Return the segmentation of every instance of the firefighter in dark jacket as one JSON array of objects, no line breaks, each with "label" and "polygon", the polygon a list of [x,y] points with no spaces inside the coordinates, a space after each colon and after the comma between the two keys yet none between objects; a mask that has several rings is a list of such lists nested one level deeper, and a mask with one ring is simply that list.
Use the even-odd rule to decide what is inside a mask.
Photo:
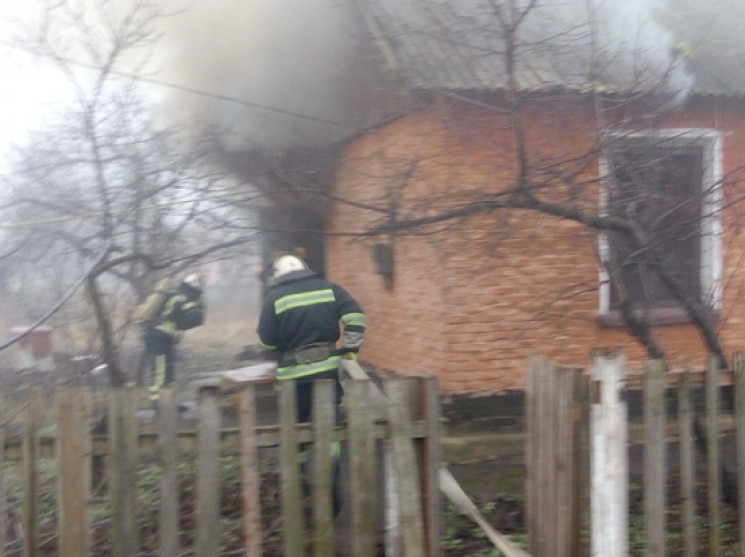
[{"label": "firefighter in dark jacket", "polygon": [[[297,414],[299,423],[310,422],[312,418],[312,391],[314,380],[331,379],[335,380],[335,416],[338,424],[342,391],[339,379],[339,365],[343,357],[355,357],[363,341],[365,326],[364,312],[358,302],[339,285],[316,276],[298,256],[284,254],[275,261],[267,295],[262,308],[257,333],[264,349],[275,354],[278,358],[277,379],[296,381]],[[333,472],[333,506],[335,516],[340,512],[342,496],[340,490],[340,445],[336,442],[332,444]],[[302,446],[299,458],[304,477],[309,473],[306,468],[307,448]],[[336,346],[341,337],[341,347]]]},{"label": "firefighter in dark jacket", "polygon": [[161,387],[172,383],[175,377],[175,346],[181,339],[184,331],[203,324],[205,310],[202,298],[203,285],[201,275],[194,273],[184,278],[175,290],[169,293],[165,300],[162,309],[156,317],[142,323],[143,337],[146,349],[152,360],[153,379],[149,391],[150,400],[157,407]]},{"label": "firefighter in dark jacket", "polygon": [[[317,379],[333,378],[336,382],[337,406],[341,398],[341,389],[339,385],[338,367],[343,358],[357,353],[363,341],[365,326],[365,318],[361,306],[350,294],[339,285],[316,276],[298,256],[284,254],[275,261],[267,295],[262,308],[257,333],[264,349],[277,354],[278,360],[277,379],[282,380],[295,379],[297,384],[298,416],[299,422],[309,422],[311,417],[312,382]],[[341,337],[341,347],[336,346]]]}]

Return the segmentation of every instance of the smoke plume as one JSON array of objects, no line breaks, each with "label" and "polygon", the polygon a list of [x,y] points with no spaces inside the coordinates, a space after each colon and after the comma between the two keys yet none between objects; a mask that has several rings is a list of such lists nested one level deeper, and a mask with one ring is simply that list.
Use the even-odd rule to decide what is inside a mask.
[{"label": "smoke plume", "polygon": [[[363,25],[354,0],[210,0],[183,4],[177,14],[167,19],[164,29],[165,49],[160,62],[166,79],[213,95],[177,94],[173,103],[182,117],[187,109],[196,125],[219,129],[227,150],[242,151],[257,147],[282,148],[305,147],[346,136],[368,117],[371,93],[380,80],[366,56]],[[529,40],[543,41],[550,51],[549,63],[575,83],[588,78],[587,68],[595,67],[598,79],[621,87],[630,82],[640,83],[640,67],[646,80],[661,80],[670,91],[688,91],[692,79],[673,56],[674,39],[669,31],[657,22],[657,16],[667,8],[663,0],[541,0],[523,28]],[[449,0],[442,5],[468,20],[469,12],[485,9],[480,0]],[[405,7],[409,0],[381,4],[391,15],[417,12]],[[415,0],[425,14],[427,3],[435,0]],[[498,4],[514,2],[519,7],[525,0],[507,0]],[[226,102],[222,96],[239,102]]]},{"label": "smoke plume", "polygon": [[165,48],[160,63],[167,80],[208,93],[212,96],[178,93],[173,100],[181,117],[187,109],[196,125],[219,129],[228,150],[241,150],[256,147],[296,147],[336,139],[346,134],[354,123],[353,89],[355,85],[353,61],[359,50],[360,27],[352,6],[345,0],[210,0],[185,4],[177,14],[165,20],[164,35]]}]

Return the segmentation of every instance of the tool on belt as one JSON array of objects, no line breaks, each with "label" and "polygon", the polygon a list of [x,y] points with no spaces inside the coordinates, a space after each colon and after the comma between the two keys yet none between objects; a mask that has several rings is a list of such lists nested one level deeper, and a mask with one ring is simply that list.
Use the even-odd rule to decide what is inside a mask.
[{"label": "tool on belt", "polygon": [[300,347],[282,354],[282,365],[299,365],[322,361],[334,355],[341,354],[336,348],[335,343],[315,343]]}]

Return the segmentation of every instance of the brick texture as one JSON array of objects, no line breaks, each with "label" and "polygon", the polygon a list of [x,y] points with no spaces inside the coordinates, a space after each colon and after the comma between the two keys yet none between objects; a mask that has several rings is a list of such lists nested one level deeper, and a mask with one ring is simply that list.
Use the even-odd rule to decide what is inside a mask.
[{"label": "brick texture", "polygon": [[[502,211],[425,226],[410,234],[357,235],[390,221],[435,214],[471,191],[496,192],[513,183],[514,152],[505,116],[456,105],[435,104],[363,136],[349,145],[334,184],[334,195],[355,203],[336,202],[332,208],[327,252],[327,273],[361,301],[368,317],[368,331],[360,358],[376,365],[403,373],[428,372],[438,376],[441,388],[454,392],[487,391],[498,392],[525,388],[526,358],[535,351],[566,365],[587,365],[592,347],[624,347],[631,368],[640,367],[646,358],[643,348],[621,328],[602,328],[596,323],[599,295],[598,238],[593,232],[575,223],[528,211]],[[735,205],[723,214],[723,307],[717,327],[727,351],[745,348],[745,260],[742,211]],[[573,105],[548,111],[544,107],[524,113],[531,156],[550,160],[590,151],[593,134],[592,117],[587,107]],[[662,127],[718,128],[723,132],[723,171],[725,175],[741,163],[745,155],[745,106],[694,104]],[[688,360],[695,366],[704,365],[706,350],[696,329],[688,324],[658,328],[656,334],[674,366]],[[378,273],[370,251],[375,243],[391,244],[394,254],[394,280],[390,288]],[[576,174],[593,179],[599,163],[583,159],[576,162]],[[725,204],[742,194],[734,175],[724,189]],[[597,209],[597,191],[584,191],[580,202]],[[556,185],[557,199],[568,194]]]}]

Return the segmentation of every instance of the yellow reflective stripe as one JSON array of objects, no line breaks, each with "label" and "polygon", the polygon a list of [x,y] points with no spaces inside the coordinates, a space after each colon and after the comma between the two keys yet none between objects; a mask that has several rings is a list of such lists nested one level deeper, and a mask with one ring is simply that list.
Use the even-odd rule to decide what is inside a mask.
[{"label": "yellow reflective stripe", "polygon": [[317,362],[306,364],[282,367],[278,368],[277,373],[277,379],[283,380],[299,378],[323,372],[337,369],[342,357],[341,355],[335,355],[327,359]]},{"label": "yellow reflective stripe", "polygon": [[342,323],[347,326],[354,326],[365,327],[365,315],[359,311],[354,313],[349,313],[342,316],[341,319]]},{"label": "yellow reflective stripe", "polygon": [[332,303],[336,300],[332,289],[319,290],[287,295],[277,299],[274,304],[275,308],[275,314],[278,315],[286,311],[294,308],[325,303]]},{"label": "yellow reflective stripe", "polygon": [[277,347],[274,345],[272,345],[266,344],[262,342],[260,343],[263,348],[268,351],[276,351]]},{"label": "yellow reflective stripe", "polygon": [[177,328],[175,323],[171,321],[165,321],[154,328],[165,333],[171,336],[175,335],[177,331]]},{"label": "yellow reflective stripe", "polygon": [[161,313],[161,315],[168,316],[172,313],[175,306],[178,300],[178,296],[171,296],[167,301],[164,308]]}]

